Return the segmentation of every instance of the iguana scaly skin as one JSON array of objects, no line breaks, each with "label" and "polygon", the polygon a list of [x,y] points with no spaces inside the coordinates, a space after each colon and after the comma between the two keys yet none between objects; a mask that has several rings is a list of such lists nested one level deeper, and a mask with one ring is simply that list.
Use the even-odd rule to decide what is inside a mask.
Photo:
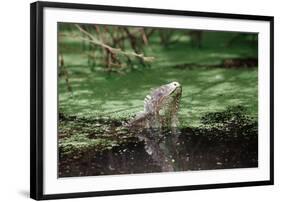
[{"label": "iguana scaly skin", "polygon": [[151,92],[144,100],[144,110],[138,113],[129,123],[130,127],[153,128],[170,127],[178,127],[178,122],[177,113],[179,109],[179,104],[182,92],[181,85],[177,82],[172,82],[161,86]]}]

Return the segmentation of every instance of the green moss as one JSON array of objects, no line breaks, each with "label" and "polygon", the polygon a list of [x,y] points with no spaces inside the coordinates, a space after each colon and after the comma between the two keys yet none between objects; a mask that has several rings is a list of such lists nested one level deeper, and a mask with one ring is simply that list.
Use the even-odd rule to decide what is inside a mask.
[{"label": "green moss", "polygon": [[87,134],[75,134],[77,135],[73,135],[70,137],[59,140],[59,147],[61,154],[65,155],[70,154],[72,154],[78,151],[80,152],[84,152],[89,150],[100,151],[107,149],[111,149],[113,147],[118,145],[117,142],[118,141],[104,139],[100,138],[90,139],[92,138],[87,137]]},{"label": "green moss", "polygon": [[133,140],[132,134],[128,132],[128,129],[123,127],[121,120],[116,120],[88,118],[84,118],[72,116],[66,116],[60,113],[59,122],[59,138],[58,142],[60,153],[60,155],[74,155],[79,156],[85,152],[92,151],[99,151],[108,150],[122,143]]}]

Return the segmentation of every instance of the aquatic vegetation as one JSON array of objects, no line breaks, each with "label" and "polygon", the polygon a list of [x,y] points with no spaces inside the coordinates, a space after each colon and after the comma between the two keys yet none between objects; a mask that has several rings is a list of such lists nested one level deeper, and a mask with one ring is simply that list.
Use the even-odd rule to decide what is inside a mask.
[{"label": "aquatic vegetation", "polygon": [[101,151],[107,149],[107,150],[119,145],[121,142],[125,142],[132,137],[131,136],[127,128],[122,126],[122,122],[120,120],[98,119],[90,119],[74,117],[75,116],[68,117],[60,113],[59,122],[59,131],[58,135],[59,141],[59,146],[60,156],[78,155],[85,152],[90,150]]},{"label": "aquatic vegetation", "polygon": [[257,123],[257,119],[246,114],[246,108],[242,106],[238,105],[239,106],[233,106],[229,107],[224,111],[223,111],[208,113],[204,116],[201,118],[202,126],[200,127],[215,128],[225,128],[226,130],[225,131],[230,128],[235,128],[233,129],[239,130],[243,128],[248,126],[252,126],[251,129],[255,130],[257,134],[258,129],[257,128],[258,124]]},{"label": "aquatic vegetation", "polygon": [[[157,130],[128,131],[127,127],[122,124],[127,120],[122,121],[111,119],[89,119],[73,117],[60,116],[60,120],[63,124],[59,128],[61,133],[68,131],[68,136],[60,136],[59,140],[60,160],[60,177],[109,174],[176,171],[229,168],[256,167],[258,163],[257,155],[258,151],[257,142],[258,142],[257,123],[253,118],[245,114],[245,109],[239,105],[220,112],[210,113],[201,118],[203,127],[186,127],[178,128],[178,133],[174,133],[168,128]],[[75,119],[75,125],[70,121]]]}]

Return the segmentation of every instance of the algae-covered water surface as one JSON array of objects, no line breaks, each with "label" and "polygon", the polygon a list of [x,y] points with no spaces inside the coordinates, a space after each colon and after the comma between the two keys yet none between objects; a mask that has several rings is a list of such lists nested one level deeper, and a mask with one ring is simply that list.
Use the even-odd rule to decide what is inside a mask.
[{"label": "algae-covered water surface", "polygon": [[[241,168],[258,167],[258,136],[257,132],[258,122],[258,80],[257,35],[253,34],[225,32],[217,32],[111,26],[83,25],[60,23],[58,36],[59,100],[58,146],[59,150],[59,177],[158,172],[184,171],[214,169]],[[178,123],[176,128],[165,125],[155,127],[139,126],[132,130],[128,123],[140,112],[144,110],[144,99],[152,90],[172,82],[178,82],[181,87],[181,96],[177,110]]]}]

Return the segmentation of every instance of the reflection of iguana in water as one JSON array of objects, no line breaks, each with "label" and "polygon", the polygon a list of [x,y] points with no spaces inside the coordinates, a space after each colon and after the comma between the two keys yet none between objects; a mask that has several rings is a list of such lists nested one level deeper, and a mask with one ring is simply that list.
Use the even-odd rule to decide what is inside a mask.
[{"label": "reflection of iguana in water", "polygon": [[177,113],[179,108],[179,104],[182,92],[181,85],[177,82],[172,82],[161,86],[154,90],[148,95],[146,97],[144,101],[144,111],[139,112],[130,122],[129,125],[131,127],[154,128],[169,127],[178,127],[178,122]]}]

